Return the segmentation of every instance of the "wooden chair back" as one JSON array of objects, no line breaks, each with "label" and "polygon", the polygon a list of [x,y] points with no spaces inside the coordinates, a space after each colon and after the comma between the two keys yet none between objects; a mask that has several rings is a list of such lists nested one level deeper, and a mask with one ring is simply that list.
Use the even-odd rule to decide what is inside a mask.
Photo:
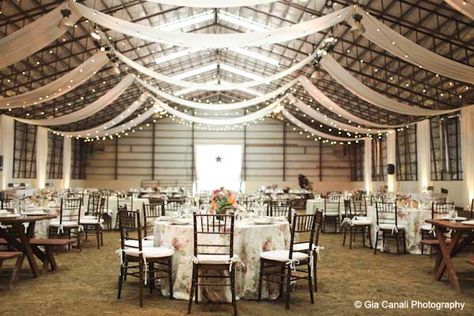
[{"label": "wooden chair back", "polygon": [[[317,221],[317,216],[320,216],[320,224],[321,222],[322,216],[320,212],[316,212],[313,214],[309,214],[301,215],[295,214],[293,217],[291,227],[290,248],[289,259],[292,259],[293,251],[295,244],[308,244],[308,249],[298,250],[300,252],[306,252],[310,257],[313,249],[315,238],[316,227]],[[318,229],[320,227],[318,224]]]},{"label": "wooden chair back", "polygon": [[435,202],[433,203],[432,204],[432,219],[434,219],[445,216],[449,215],[449,214],[452,209],[453,211],[455,207],[454,202],[444,203],[439,203]]},{"label": "wooden chair back", "polygon": [[234,214],[221,215],[209,214],[199,214],[193,213],[193,220],[194,246],[194,256],[201,255],[229,255],[229,257],[233,257],[234,234],[234,224],[235,218]]},{"label": "wooden chair back", "polygon": [[[143,248],[142,243],[142,236],[140,218],[140,211],[127,210],[127,206],[123,206],[118,209],[119,228],[120,233],[121,245],[122,252],[126,248],[133,248],[137,249],[141,252]],[[133,242],[127,242],[131,240]]]},{"label": "wooden chair back", "polygon": [[366,199],[364,198],[358,199],[352,198],[349,200],[348,207],[348,215],[351,219],[355,216],[367,216],[367,208]]},{"label": "wooden chair back", "polygon": [[267,205],[267,216],[274,217],[284,217],[288,219],[288,221],[291,221],[291,201],[289,200],[271,200]]},{"label": "wooden chair back", "polygon": [[[149,234],[153,234],[154,223],[155,219],[165,215],[165,213],[164,204],[143,204],[144,223],[144,227],[145,235],[148,236]],[[150,229],[151,226],[151,231]]]},{"label": "wooden chair back", "polygon": [[63,198],[61,199],[60,208],[60,225],[64,222],[76,222],[79,224],[80,220],[82,203],[82,198]]},{"label": "wooden chair back", "polygon": [[377,225],[384,224],[396,225],[394,227],[398,227],[397,204],[396,202],[376,202],[376,219]]}]

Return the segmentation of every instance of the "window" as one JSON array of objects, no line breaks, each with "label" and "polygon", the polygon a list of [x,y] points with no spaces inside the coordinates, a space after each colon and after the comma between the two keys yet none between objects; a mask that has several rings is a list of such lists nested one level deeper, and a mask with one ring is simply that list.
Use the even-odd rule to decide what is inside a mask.
[{"label": "window", "polygon": [[462,172],[461,149],[460,123],[459,114],[451,115],[432,118],[430,121],[431,131],[431,179],[435,181],[446,180],[462,180],[463,177]]},{"label": "window", "polygon": [[346,146],[349,159],[351,174],[351,181],[364,181],[364,143],[362,142],[358,144],[353,144]]},{"label": "window", "polygon": [[82,140],[72,139],[72,145],[71,143],[72,151],[72,155],[71,172],[72,172],[71,179],[86,179],[86,168],[87,158],[92,148],[91,143],[87,143]]},{"label": "window", "polygon": [[48,134],[48,149],[47,172],[47,179],[62,179],[63,155],[63,137],[49,133]]},{"label": "window", "polygon": [[15,121],[14,140],[14,151],[13,174],[13,178],[36,178],[36,126],[26,124]]},{"label": "window", "polygon": [[397,181],[417,181],[417,149],[416,128],[416,124],[407,128],[402,129],[404,130],[397,131],[396,138],[396,151]]}]

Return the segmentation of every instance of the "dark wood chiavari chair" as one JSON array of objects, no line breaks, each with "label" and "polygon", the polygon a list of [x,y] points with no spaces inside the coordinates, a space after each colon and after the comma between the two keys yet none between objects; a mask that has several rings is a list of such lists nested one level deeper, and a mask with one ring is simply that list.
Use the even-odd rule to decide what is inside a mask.
[{"label": "dark wood chiavari chair", "polygon": [[0,209],[4,210],[13,211],[14,209],[14,200],[5,198],[4,199],[0,199]]},{"label": "dark wood chiavari chair", "polygon": [[322,231],[325,232],[326,224],[327,220],[333,218],[334,220],[334,227],[335,231],[333,232],[337,232],[338,228],[338,226],[339,228],[341,223],[340,202],[340,196],[338,195],[331,195],[325,198],[324,198],[323,221],[322,227]]},{"label": "dark wood chiavari chair", "polygon": [[[291,229],[290,246],[289,250],[277,250],[262,252],[260,255],[260,268],[258,290],[258,301],[261,300],[263,281],[265,277],[267,282],[274,282],[280,284],[280,294],[282,296],[283,288],[286,287],[286,309],[289,309],[290,303],[290,288],[292,282],[303,279],[308,280],[309,290],[311,303],[314,304],[314,289],[311,257],[313,256],[314,248],[313,244],[315,239],[317,213],[310,215],[301,215],[295,214],[292,220]],[[278,281],[273,280],[268,276],[280,276]],[[301,276],[295,272],[303,273],[305,276]],[[298,267],[307,267],[298,271]],[[296,252],[295,247],[298,249]]]},{"label": "dark wood chiavari chair", "polygon": [[367,234],[369,241],[370,248],[372,244],[371,239],[371,226],[372,222],[367,218],[367,206],[365,196],[357,199],[353,198],[347,200],[346,206],[346,215],[345,224],[343,230],[344,234],[343,241],[343,246],[345,246],[347,231],[349,231],[349,246],[352,250],[352,242],[356,239],[357,233],[361,235],[364,248],[365,246],[365,239]]},{"label": "dark wood chiavari chair", "polygon": [[85,240],[88,241],[88,232],[94,232],[96,236],[97,244],[97,248],[100,249],[100,246],[103,246],[103,233],[102,226],[104,222],[103,217],[105,210],[106,198],[102,196],[97,192],[90,196],[89,197],[87,211],[85,216],[81,218],[80,223],[83,226],[85,234]]},{"label": "dark wood chiavari chair", "polygon": [[70,240],[72,235],[74,232],[76,235],[77,248],[81,251],[81,227],[80,222],[81,216],[82,198],[61,198],[59,216],[59,220],[51,220],[49,227],[49,237],[57,237],[61,238],[66,237]]},{"label": "dark wood chiavari chair", "polygon": [[149,240],[153,239],[153,235],[154,221],[158,218],[162,216],[164,216],[165,212],[164,203],[154,204],[149,203],[151,204],[143,204],[144,224],[144,226],[145,238]]},{"label": "dark wood chiavari chair", "polygon": [[289,222],[291,222],[292,206],[291,201],[289,200],[271,200],[267,205],[267,210],[266,215],[272,217],[283,217],[287,218]]},{"label": "dark wood chiavari chair", "polygon": [[[421,254],[424,255],[424,247],[428,246],[430,250],[430,256],[432,252],[432,248],[438,246],[438,243],[432,231],[432,225],[427,223],[420,226],[421,238]],[[450,210],[454,210],[455,207],[454,202],[447,203],[445,202],[433,202],[431,209],[431,219],[437,219],[441,217],[449,217]]]},{"label": "dark wood chiavari chair", "polygon": [[[206,286],[221,286],[230,287],[234,314],[237,315],[236,289],[235,286],[235,264],[233,247],[234,243],[234,222],[235,218],[233,214],[223,215],[199,214],[193,213],[194,250],[192,282],[188,306],[188,313],[191,313],[193,297],[198,304],[199,291],[199,287]],[[230,279],[230,284],[226,282],[222,284],[201,282],[199,281],[210,279]],[[204,270],[207,272],[216,271],[220,274],[212,275],[199,273]],[[226,274],[227,270],[230,273]]]},{"label": "dark wood chiavari chair", "polygon": [[[143,304],[143,291],[145,278],[149,289],[151,295],[155,285],[155,279],[158,279],[157,272],[163,272],[167,274],[160,277],[169,279],[170,300],[173,298],[172,265],[172,258],[174,250],[163,247],[144,247],[142,237],[142,230],[140,216],[140,211],[128,211],[125,206],[118,209],[119,228],[121,241],[121,262],[120,273],[118,281],[118,289],[117,298],[120,299],[122,288],[127,276],[132,276],[139,279],[140,293],[139,301],[142,308]],[[149,275],[144,275],[146,270]]]},{"label": "dark wood chiavari chair", "polygon": [[174,198],[172,197],[168,199],[168,200],[165,207],[165,214],[167,214],[170,212],[176,212],[181,208],[184,203],[184,199],[180,197],[178,198]]},{"label": "dark wood chiavari chair", "polygon": [[[125,207],[130,210],[134,210],[133,203],[133,195],[131,196],[127,196],[123,194],[119,195],[121,196],[117,196],[117,211],[121,208]],[[118,229],[119,222],[120,221],[116,220],[115,225],[115,229]]]},{"label": "dark wood chiavari chair", "polygon": [[379,233],[382,233],[382,238],[383,246],[385,246],[385,241],[388,239],[394,239],[396,242],[397,250],[397,254],[400,254],[400,250],[399,243],[401,238],[403,245],[403,250],[406,254],[406,237],[405,228],[401,225],[398,224],[398,220],[397,207],[396,202],[386,202],[388,203],[376,202],[376,220],[377,226],[379,230],[376,235],[376,238],[374,250],[375,255],[377,251],[379,237]]}]

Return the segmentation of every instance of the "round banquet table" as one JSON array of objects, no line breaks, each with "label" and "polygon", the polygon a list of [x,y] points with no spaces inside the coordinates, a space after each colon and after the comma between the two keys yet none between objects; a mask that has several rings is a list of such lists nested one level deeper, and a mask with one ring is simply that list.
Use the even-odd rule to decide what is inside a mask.
[{"label": "round banquet table", "polygon": [[[407,252],[411,254],[421,254],[421,231],[420,229],[427,219],[431,219],[431,209],[415,208],[410,208],[398,208],[397,213],[397,217],[398,225],[402,225],[405,227],[406,233]],[[373,247],[375,244],[375,238],[377,233],[376,222],[376,210],[375,206],[367,206],[367,217],[372,220],[372,225],[371,230]],[[396,252],[396,242],[392,240],[388,240],[383,250],[386,250],[392,252]],[[379,248],[382,247],[382,241],[379,239]]]},{"label": "round banquet table", "polygon": [[[252,222],[243,220],[236,222],[234,234],[234,255],[240,256],[242,263],[236,263],[236,290],[237,298],[256,299],[257,295],[260,263],[260,252],[278,249],[289,249],[290,227],[287,221],[276,222],[268,225],[257,225]],[[187,225],[176,225],[157,219],[154,226],[154,245],[174,249],[173,262],[173,283],[174,298],[181,299],[189,299],[192,276],[193,236],[193,227],[191,222]],[[199,289],[200,300],[223,301],[230,301],[230,287],[213,287],[207,286]],[[264,282],[262,297],[267,298],[276,298],[279,293],[278,284]],[[161,287],[163,294],[168,295],[168,280],[164,279]],[[199,238],[221,238],[214,235],[204,235]],[[210,279],[209,282],[227,282],[223,279]]]}]

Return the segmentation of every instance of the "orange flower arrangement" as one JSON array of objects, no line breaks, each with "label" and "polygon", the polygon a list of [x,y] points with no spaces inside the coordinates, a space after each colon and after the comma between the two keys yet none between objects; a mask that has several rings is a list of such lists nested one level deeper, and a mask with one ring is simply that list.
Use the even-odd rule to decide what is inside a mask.
[{"label": "orange flower arrangement", "polygon": [[229,190],[224,189],[224,187],[220,187],[222,188],[215,190],[212,192],[212,196],[211,209],[217,214],[222,214],[226,213],[226,210],[231,208],[235,208],[237,205],[237,201],[234,194]]}]

